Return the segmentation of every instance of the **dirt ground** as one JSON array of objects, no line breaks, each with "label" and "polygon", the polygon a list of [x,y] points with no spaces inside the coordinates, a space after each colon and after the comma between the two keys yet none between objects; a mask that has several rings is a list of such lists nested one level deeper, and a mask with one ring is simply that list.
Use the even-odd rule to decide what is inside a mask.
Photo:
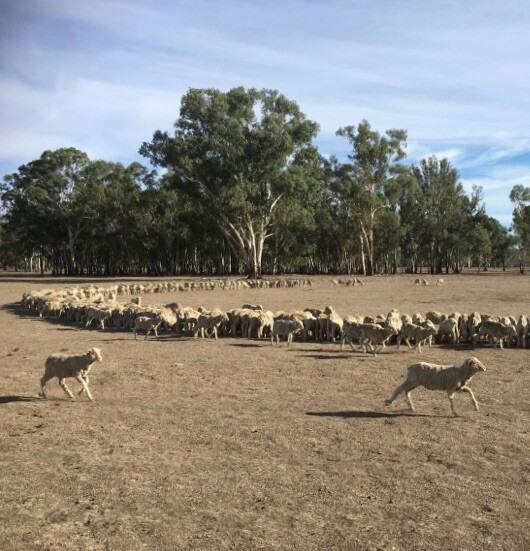
[{"label": "dirt ground", "polygon": [[[419,389],[413,393],[418,412],[410,414],[402,397],[389,409],[382,404],[403,377],[407,366],[421,358],[418,352],[392,346],[376,358],[329,344],[296,341],[292,346],[271,347],[270,342],[228,338],[204,341],[165,335],[159,340],[137,340],[125,332],[85,330],[28,316],[15,305],[24,291],[72,285],[72,280],[0,275],[0,512],[0,549],[6,551],[57,549],[108,550],[279,550],[530,550],[529,449],[529,350],[436,346],[424,349],[421,360],[453,364],[475,354],[488,368],[470,383],[482,407],[476,413],[467,395],[456,395],[456,406],[462,417],[452,418],[446,394]],[[365,287],[333,287],[330,278],[317,278],[312,288],[197,292],[145,295],[144,302],[166,303],[177,300],[191,306],[230,308],[249,302],[283,310],[333,305],[341,315],[386,313],[393,307],[409,314],[431,310],[511,314],[530,313],[530,277],[491,273],[445,276],[445,286],[414,287],[410,276],[368,278]],[[95,402],[82,398],[69,401],[55,380],[50,383],[48,401],[36,397],[45,358],[54,351],[81,353],[94,346],[102,349],[103,364],[95,364],[89,381]],[[79,383],[70,379],[69,387],[76,391]]]}]

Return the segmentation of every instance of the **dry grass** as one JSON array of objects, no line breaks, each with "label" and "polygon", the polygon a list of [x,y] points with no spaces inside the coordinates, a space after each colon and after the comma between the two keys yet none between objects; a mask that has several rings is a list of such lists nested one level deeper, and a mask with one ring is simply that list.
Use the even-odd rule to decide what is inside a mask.
[{"label": "dry grass", "polygon": [[[409,414],[401,397],[392,410],[382,404],[419,354],[392,347],[376,358],[340,349],[340,345],[296,342],[290,347],[271,347],[267,341],[227,339],[205,341],[167,336],[158,341],[134,341],[132,334],[82,330],[21,315],[12,305],[25,290],[64,285],[71,282],[43,282],[36,278],[4,278],[0,286],[2,340],[0,344],[0,546],[2,550],[80,549],[87,550],[246,549],[521,550],[530,546],[528,434],[529,350],[484,348],[476,351],[448,346],[425,349],[422,359],[439,363],[459,362],[475,354],[489,369],[471,382],[482,410],[475,412],[467,395],[457,396],[457,408],[462,417],[453,419],[445,394],[419,390],[414,393],[418,414]],[[175,299],[192,306],[228,308],[256,302],[274,310],[332,305],[342,314],[362,312],[373,315],[395,307],[404,312],[472,310],[502,314],[530,313],[530,279],[513,275],[447,276],[444,287],[414,287],[409,277],[368,278],[365,287],[334,288],[324,277],[311,289],[216,291],[145,296],[145,302],[167,303]],[[47,354],[62,350],[77,354],[93,346],[101,348],[104,362],[94,366],[90,385],[96,402],[82,398],[71,402],[53,380],[49,386],[50,400],[37,399],[38,383]]]}]

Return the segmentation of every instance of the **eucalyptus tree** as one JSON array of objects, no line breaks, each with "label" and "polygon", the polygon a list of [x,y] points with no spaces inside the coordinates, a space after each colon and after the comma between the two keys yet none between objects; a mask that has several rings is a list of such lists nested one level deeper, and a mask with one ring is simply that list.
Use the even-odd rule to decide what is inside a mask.
[{"label": "eucalyptus tree", "polygon": [[64,244],[67,252],[66,257],[67,269],[69,273],[77,273],[77,261],[75,251],[77,240],[83,227],[94,214],[87,199],[89,192],[82,173],[89,163],[89,158],[85,153],[73,148],[62,148],[54,151],[45,151],[40,158],[25,165],[20,166],[17,172],[6,176],[4,182],[2,198],[10,214],[12,224],[21,224],[25,229],[26,235],[31,235],[34,246],[42,248],[48,246],[55,248]]},{"label": "eucalyptus tree", "polygon": [[530,249],[530,187],[526,187],[520,184],[513,187],[510,193],[510,201],[514,204],[513,219],[513,227],[519,249],[519,263],[521,273],[524,273],[527,259]]},{"label": "eucalyptus tree", "polygon": [[249,276],[256,277],[260,275],[265,241],[274,234],[276,209],[289,192],[291,164],[306,148],[310,147],[318,131],[318,124],[307,119],[295,102],[273,90],[261,90],[238,87],[225,92],[214,89],[190,89],[182,99],[179,117],[175,123],[173,137],[166,132],[156,131],[151,142],[144,142],[139,151],[154,164],[167,169],[176,187],[202,204],[205,211],[216,220],[220,230],[245,263]]},{"label": "eucalyptus tree", "polygon": [[377,215],[381,210],[389,207],[393,200],[391,196],[395,194],[398,177],[405,169],[399,162],[406,157],[405,149],[407,136],[406,130],[393,129],[387,130],[382,137],[377,131],[372,130],[368,121],[364,120],[356,126],[347,126],[339,129],[336,134],[347,138],[352,148],[349,158],[353,163],[344,168],[349,174],[350,184],[347,188],[347,194],[351,196],[351,202],[360,231],[361,258],[366,252],[366,275],[373,275],[374,271],[375,255],[374,232],[377,222]]},{"label": "eucalyptus tree", "polygon": [[423,235],[424,245],[428,248],[430,257],[431,271],[438,273],[442,271],[445,260],[447,270],[452,260],[455,271],[459,271],[465,253],[461,249],[466,247],[466,223],[477,206],[478,197],[470,199],[466,196],[457,171],[446,158],[440,160],[435,155],[421,160],[418,166],[413,166],[411,170],[417,180],[423,195],[421,203]]}]

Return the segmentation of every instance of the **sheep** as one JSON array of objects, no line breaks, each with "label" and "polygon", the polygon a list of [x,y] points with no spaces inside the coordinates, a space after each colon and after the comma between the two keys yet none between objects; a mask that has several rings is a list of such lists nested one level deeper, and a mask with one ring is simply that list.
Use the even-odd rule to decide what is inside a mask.
[{"label": "sheep", "polygon": [[145,340],[147,340],[149,334],[152,330],[154,332],[156,339],[158,339],[158,335],[157,331],[158,327],[163,321],[162,317],[160,316],[153,317],[149,316],[140,316],[135,319],[133,329],[135,341],[137,338],[137,334],[138,330],[146,330]]},{"label": "sheep", "polygon": [[88,374],[93,363],[98,361],[102,362],[101,350],[97,348],[90,348],[86,354],[69,356],[61,353],[56,353],[49,355],[45,362],[45,372],[40,381],[41,390],[39,395],[46,399],[47,398],[46,389],[47,382],[54,377],[58,378],[61,387],[70,398],[75,398],[64,381],[68,377],[74,377],[82,384],[82,388],[79,395],[85,392],[89,400],[93,402],[93,398],[88,387]]},{"label": "sheep", "polygon": [[396,334],[396,330],[392,327],[388,326],[382,327],[377,324],[371,324],[363,323],[361,326],[361,341],[363,352],[367,352],[367,346],[375,357],[378,351],[376,347],[381,346],[379,353],[386,348],[385,343],[390,337]]},{"label": "sheep", "polygon": [[467,342],[469,338],[469,333],[468,322],[469,316],[466,314],[462,314],[462,315],[459,320],[459,342]]},{"label": "sheep", "polygon": [[503,349],[503,340],[517,337],[517,333],[516,328],[512,325],[508,325],[498,322],[488,320],[483,322],[482,323],[478,332],[473,337],[473,342],[475,345],[480,337],[488,337],[491,343],[496,339],[501,350]]},{"label": "sheep", "polygon": [[417,313],[413,314],[411,323],[418,325],[421,325],[425,320],[425,319],[420,313]]},{"label": "sheep", "polygon": [[294,333],[302,332],[304,327],[302,322],[298,319],[275,319],[271,333],[271,345],[274,345],[274,341],[279,344],[281,335],[287,336],[287,347],[292,341]]},{"label": "sheep", "polygon": [[354,339],[358,341],[360,348],[362,335],[361,332],[361,328],[363,321],[363,317],[360,315],[356,316],[346,316],[344,319],[343,331],[341,343],[341,350],[344,350],[344,345],[347,341],[351,348],[354,349],[352,342]]},{"label": "sheep", "polygon": [[134,297],[129,301],[133,304],[137,304],[135,305],[141,306],[142,304],[142,297]]},{"label": "sheep", "polygon": [[457,344],[459,340],[458,323],[458,319],[451,317],[447,319],[442,321],[439,326],[438,335],[439,340],[440,344],[441,344],[445,336],[450,336],[453,344]]},{"label": "sheep", "polygon": [[426,313],[425,318],[426,319],[431,321],[436,325],[437,325],[443,320],[441,319],[445,319],[445,316],[439,312],[435,311],[430,311]]},{"label": "sheep", "polygon": [[218,309],[214,309],[208,314],[201,314],[199,317],[194,329],[193,334],[195,340],[200,330],[203,340],[205,337],[205,329],[208,336],[208,330],[211,330],[209,337],[213,334],[217,340],[218,338],[218,327],[224,322],[228,320],[228,317],[225,313]]},{"label": "sheep", "polygon": [[486,371],[485,366],[475,357],[468,357],[461,366],[449,365],[439,365],[422,362],[410,365],[408,369],[405,381],[397,387],[391,397],[385,401],[386,405],[391,405],[401,393],[405,393],[406,399],[411,411],[415,411],[410,394],[413,389],[419,386],[422,386],[430,390],[442,390],[446,391],[451,405],[451,409],[454,416],[458,417],[454,404],[454,395],[456,391],[467,392],[470,396],[476,411],[480,410],[479,409],[478,403],[472,391],[467,385],[473,376],[477,373]]},{"label": "sheep", "polygon": [[264,335],[264,333],[271,334],[274,322],[274,318],[272,312],[268,311],[266,312],[260,312],[258,319],[258,323],[257,336],[260,340]]},{"label": "sheep", "polygon": [[400,333],[397,338],[397,347],[399,350],[403,338],[411,350],[410,338],[415,339],[416,343],[416,347],[421,354],[421,344],[432,336],[436,334],[436,329],[432,323],[428,320],[426,321],[431,324],[424,327],[413,324],[408,324],[403,326]]},{"label": "sheep", "polygon": [[530,321],[527,315],[521,314],[519,317],[517,324],[517,343],[519,347],[526,348],[528,336],[530,328]]},{"label": "sheep", "polygon": [[259,304],[255,305],[246,304],[242,306],[241,309],[245,309],[257,311],[263,311],[263,306]]},{"label": "sheep", "polygon": [[385,323],[386,325],[395,329],[396,335],[400,332],[403,325],[403,322],[400,315],[398,311],[393,308],[387,315]]},{"label": "sheep", "polygon": [[327,339],[334,342],[336,337],[340,337],[342,333],[343,325],[343,319],[336,313],[332,307],[327,306],[324,311],[328,318],[326,331],[327,335]]},{"label": "sheep", "polygon": [[445,279],[441,278],[437,280],[436,284],[437,286],[444,285],[444,280]]},{"label": "sheep", "polygon": [[102,330],[104,330],[104,321],[110,317],[111,313],[110,309],[104,309],[89,307],[87,310],[85,327],[88,327],[92,321],[98,321]]}]

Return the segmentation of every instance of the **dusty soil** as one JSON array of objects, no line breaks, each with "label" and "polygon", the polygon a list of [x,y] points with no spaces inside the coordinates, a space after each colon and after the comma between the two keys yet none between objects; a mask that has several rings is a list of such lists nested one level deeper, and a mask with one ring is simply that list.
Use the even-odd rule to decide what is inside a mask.
[{"label": "dusty soil", "polygon": [[[5,550],[77,549],[90,550],[271,549],[426,550],[529,550],[529,350],[436,346],[425,350],[422,359],[442,363],[460,362],[469,355],[476,355],[489,369],[470,383],[482,407],[475,413],[467,395],[457,396],[456,405],[462,417],[452,418],[445,394],[418,389],[414,393],[418,413],[410,415],[402,398],[389,410],[382,402],[402,379],[407,366],[420,358],[417,351],[391,348],[375,358],[329,344],[300,342],[273,348],[267,341],[232,339],[198,341],[167,335],[158,340],[134,341],[130,333],[81,329],[27,316],[16,305],[23,291],[68,285],[73,281],[7,276],[0,277],[1,324],[0,359],[0,549]],[[330,278],[319,278],[311,289],[212,291],[145,296],[144,301],[162,303],[178,300],[188,305],[229,308],[256,301],[271,309],[334,306],[342,315],[360,312],[373,315],[397,307],[401,312],[452,311],[480,311],[502,314],[530,313],[530,278],[509,274],[447,276],[444,287],[414,287],[409,276],[372,278],[363,287],[333,288]],[[78,354],[93,346],[101,348],[104,362],[95,366],[89,381],[96,402],[68,399],[54,380],[49,385],[50,400],[36,397],[46,355],[63,350]],[[69,381],[70,389],[77,390],[77,381]]]}]

